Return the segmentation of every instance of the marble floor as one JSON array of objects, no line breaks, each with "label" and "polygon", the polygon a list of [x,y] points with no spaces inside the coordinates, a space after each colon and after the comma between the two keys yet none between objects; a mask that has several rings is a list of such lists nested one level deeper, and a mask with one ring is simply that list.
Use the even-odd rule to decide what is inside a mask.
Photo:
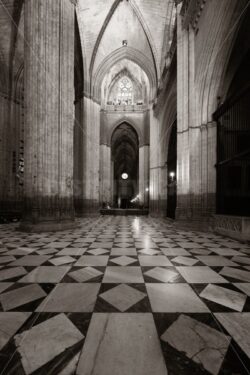
[{"label": "marble floor", "polygon": [[166,220],[143,217],[106,217],[81,219],[75,229],[56,233],[30,234],[18,232],[16,224],[0,225],[0,375],[8,375],[60,375],[209,375],[237,375],[250,374],[250,246],[210,233],[178,230]]}]

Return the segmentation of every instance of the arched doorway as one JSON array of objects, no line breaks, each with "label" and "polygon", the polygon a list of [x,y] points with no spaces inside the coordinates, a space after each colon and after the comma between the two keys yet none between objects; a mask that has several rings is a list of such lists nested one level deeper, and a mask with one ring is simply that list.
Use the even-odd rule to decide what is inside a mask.
[{"label": "arched doorway", "polygon": [[117,208],[122,208],[124,209],[136,207],[136,200],[138,193],[138,183],[139,175],[138,177],[139,163],[139,143],[137,134],[132,126],[125,122],[118,126],[113,132],[111,144],[113,176],[113,206]]},{"label": "arched doorway", "polygon": [[169,141],[168,154],[167,162],[168,172],[168,179],[167,200],[167,217],[174,219],[175,219],[175,215],[177,200],[176,178],[177,160],[177,122],[176,120],[172,126],[172,128],[171,133]]}]

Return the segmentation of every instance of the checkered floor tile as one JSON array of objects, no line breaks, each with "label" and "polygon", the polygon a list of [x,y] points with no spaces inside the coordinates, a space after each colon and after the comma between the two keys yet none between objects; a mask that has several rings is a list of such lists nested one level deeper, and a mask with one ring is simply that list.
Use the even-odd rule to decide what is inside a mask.
[{"label": "checkered floor tile", "polygon": [[54,233],[29,234],[18,231],[17,224],[0,225],[0,374],[72,374],[83,375],[91,374],[102,375],[102,366],[107,366],[105,373],[142,375],[197,375],[250,374],[250,246],[209,233],[179,230],[164,218],[106,217],[80,219],[75,229]]}]

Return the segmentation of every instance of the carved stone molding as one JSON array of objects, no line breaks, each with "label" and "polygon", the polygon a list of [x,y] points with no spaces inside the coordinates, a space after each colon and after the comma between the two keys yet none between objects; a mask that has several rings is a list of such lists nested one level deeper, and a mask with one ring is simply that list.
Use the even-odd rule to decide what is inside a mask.
[{"label": "carved stone molding", "polygon": [[13,102],[17,104],[23,104],[23,99],[9,95],[8,93],[2,92],[0,90],[0,97],[1,97],[6,100]]},{"label": "carved stone molding", "polygon": [[241,241],[250,241],[250,217],[233,216],[227,215],[214,215],[214,228],[216,232],[230,237]]},{"label": "carved stone molding", "polygon": [[227,216],[221,215],[216,215],[215,218],[215,226],[223,229],[232,231],[241,232],[242,230],[242,218],[238,217]]},{"label": "carved stone molding", "polygon": [[188,28],[190,24],[195,30],[196,30],[202,11],[205,5],[207,0],[184,0],[181,11],[181,15],[183,16],[183,26],[184,28]]},{"label": "carved stone molding", "polygon": [[200,127],[201,131],[207,131],[208,126],[206,125],[208,124],[201,124]]},{"label": "carved stone molding", "polygon": [[214,121],[209,122],[207,124],[207,128],[211,128],[209,129],[217,127],[217,123]]}]

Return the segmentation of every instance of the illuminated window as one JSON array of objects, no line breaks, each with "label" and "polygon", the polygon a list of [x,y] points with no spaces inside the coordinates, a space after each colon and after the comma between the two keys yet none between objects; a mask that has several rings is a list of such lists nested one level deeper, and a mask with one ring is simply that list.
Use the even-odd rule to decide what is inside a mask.
[{"label": "illuminated window", "polygon": [[122,104],[132,104],[133,98],[133,87],[132,83],[129,78],[125,77],[124,77],[119,81],[118,90],[118,99],[121,103]]}]

